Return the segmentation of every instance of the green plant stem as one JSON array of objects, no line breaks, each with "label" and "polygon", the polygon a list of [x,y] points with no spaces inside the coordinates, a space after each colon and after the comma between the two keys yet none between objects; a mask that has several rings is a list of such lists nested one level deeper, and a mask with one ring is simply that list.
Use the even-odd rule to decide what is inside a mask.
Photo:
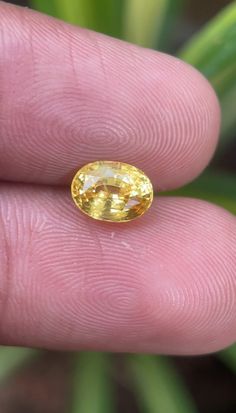
[{"label": "green plant stem", "polygon": [[156,39],[155,46],[156,49],[167,52],[170,52],[169,48],[174,39],[176,27],[176,25],[178,18],[181,14],[186,0],[168,0],[168,4],[165,10],[165,15],[163,20],[162,18],[161,26],[159,32],[158,38]]},{"label": "green plant stem", "polygon": [[138,44],[142,46],[150,47],[154,47],[161,32],[161,28],[163,23],[164,17],[166,14],[167,9],[169,0],[127,0],[126,5],[124,16],[124,37],[129,41]]},{"label": "green plant stem", "polygon": [[104,353],[89,353],[85,352],[74,355],[74,369],[73,400],[71,413],[112,413],[114,409],[112,398],[112,390],[111,381],[108,375],[109,355]]},{"label": "green plant stem", "polygon": [[145,47],[150,47],[157,48],[160,50],[168,50],[169,42],[171,38],[176,17],[181,13],[184,0],[127,0],[124,9],[124,38],[129,41]]},{"label": "green plant stem", "polygon": [[164,357],[151,356],[147,355],[129,355],[126,359],[127,364],[132,380],[134,391],[138,400],[143,413],[196,413],[196,409],[187,390],[181,380],[170,360]]}]

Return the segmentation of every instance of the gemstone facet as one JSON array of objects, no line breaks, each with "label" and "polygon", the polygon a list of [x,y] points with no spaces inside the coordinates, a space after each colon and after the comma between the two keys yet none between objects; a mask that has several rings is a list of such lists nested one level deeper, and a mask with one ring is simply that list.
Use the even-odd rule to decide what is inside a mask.
[{"label": "gemstone facet", "polygon": [[71,186],[71,191],[72,197],[77,207],[83,212],[93,218],[99,220],[117,222],[123,222],[132,220],[144,214],[151,205],[153,198],[153,188],[150,180],[142,171],[135,167],[126,163],[110,161],[97,161],[83,166],[74,176]]}]

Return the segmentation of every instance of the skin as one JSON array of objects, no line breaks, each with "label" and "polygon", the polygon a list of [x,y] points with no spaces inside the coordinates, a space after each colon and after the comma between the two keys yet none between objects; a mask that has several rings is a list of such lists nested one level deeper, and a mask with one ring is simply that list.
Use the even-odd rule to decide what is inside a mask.
[{"label": "skin", "polygon": [[217,144],[220,120],[220,108],[214,92],[206,80],[193,68],[173,57],[125,43],[99,34],[77,28],[32,11],[0,2],[0,286],[0,342],[4,344],[23,345],[60,349],[86,349],[184,354],[200,354],[218,350],[234,342],[236,333],[236,219],[228,212],[214,205],[197,200],[174,197],[162,197],[155,199],[149,212],[139,220],[121,225],[94,221],[79,212],[70,198],[69,184],[76,170],[86,163],[100,159],[119,160],[133,164],[145,171],[152,181],[155,189],[164,190],[180,187],[198,176],[209,162]]}]

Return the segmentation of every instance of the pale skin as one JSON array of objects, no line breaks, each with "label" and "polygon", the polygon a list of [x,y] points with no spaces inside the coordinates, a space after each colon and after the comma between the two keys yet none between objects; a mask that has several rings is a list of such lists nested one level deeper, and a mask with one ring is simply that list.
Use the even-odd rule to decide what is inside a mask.
[{"label": "pale skin", "polygon": [[0,272],[0,344],[35,346],[46,348],[74,350],[78,349],[181,354],[199,354],[218,350],[234,342],[236,334],[236,218],[218,206],[198,200],[175,197],[156,197],[149,212],[138,220],[124,224],[96,222],[78,211],[70,197],[69,185],[76,170],[88,162],[103,159],[127,162],[144,170],[158,191],[178,188],[197,177],[208,164],[217,145],[220,121],[220,108],[214,92],[206,80],[193,68],[170,56],[135,46],[98,34],[74,27],[32,11],[0,2]]}]

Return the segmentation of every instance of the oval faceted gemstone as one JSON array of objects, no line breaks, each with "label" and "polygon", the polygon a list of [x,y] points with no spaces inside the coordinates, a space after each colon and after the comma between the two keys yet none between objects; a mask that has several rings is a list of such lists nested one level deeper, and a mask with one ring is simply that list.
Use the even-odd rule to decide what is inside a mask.
[{"label": "oval faceted gemstone", "polygon": [[116,222],[123,222],[132,220],[142,215],[151,205],[153,198],[153,190],[152,185],[148,177],[140,170],[135,167],[125,163],[109,161],[97,161],[86,165],[79,170],[74,177],[72,182],[71,189],[72,197],[78,208],[86,214],[95,219]]}]

